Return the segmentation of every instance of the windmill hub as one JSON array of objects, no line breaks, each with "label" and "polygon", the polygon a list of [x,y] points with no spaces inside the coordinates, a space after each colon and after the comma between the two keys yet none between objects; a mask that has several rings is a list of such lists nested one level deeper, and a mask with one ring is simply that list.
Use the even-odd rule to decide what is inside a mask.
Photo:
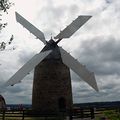
[{"label": "windmill hub", "polygon": [[57,43],[51,38],[47,43],[49,45],[53,47],[56,47]]}]

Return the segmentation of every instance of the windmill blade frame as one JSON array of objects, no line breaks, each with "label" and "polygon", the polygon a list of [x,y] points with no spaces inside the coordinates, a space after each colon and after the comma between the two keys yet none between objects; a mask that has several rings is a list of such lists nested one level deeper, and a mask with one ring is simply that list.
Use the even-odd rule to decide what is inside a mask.
[{"label": "windmill blade frame", "polygon": [[45,37],[43,32],[38,29],[28,21],[19,14],[20,13],[15,12],[16,16],[16,18],[17,22],[18,22],[23,26],[34,35],[38,38],[45,44],[46,44],[46,42]]},{"label": "windmill blade frame", "polygon": [[53,51],[51,50],[47,50],[49,51],[41,52],[38,54],[37,54],[34,56],[24,65],[9,79],[4,85],[6,87],[10,85],[12,86],[13,85],[21,82],[22,79],[33,69],[35,69],[33,68],[37,65],[46,57]]},{"label": "windmill blade frame", "polygon": [[93,16],[78,16],[78,18],[77,18],[69,25],[55,37],[53,38],[58,39],[69,38],[70,37],[83,25]]},{"label": "windmill blade frame", "polygon": [[[70,69],[71,69],[81,78],[86,82],[94,89],[99,92],[95,77],[93,72],[91,72],[83,65],[75,59],[63,49],[57,45],[63,38],[68,38],[72,36],[79,28],[91,18],[91,16],[80,16],[54,38],[58,40],[53,40],[52,37],[49,41],[45,41],[45,39],[44,34],[35,27],[20,15],[16,12],[16,18],[18,22],[31,32],[42,41],[45,45],[45,46],[41,51],[41,52],[34,56],[20,69],[4,84],[0,90],[5,90],[6,87],[10,85],[12,86],[17,83],[20,83],[23,78],[34,68],[35,68],[34,73],[33,83],[32,102],[32,110],[34,111],[38,111],[41,113],[53,113],[53,112],[58,114],[62,109],[64,111],[63,112],[67,113],[73,109],[72,88],[71,84]],[[64,104],[62,103],[68,103],[66,104],[62,105]]]},{"label": "windmill blade frame", "polygon": [[60,46],[60,51],[63,63],[73,70],[76,74],[86,82],[93,88],[97,91],[99,91],[98,88],[95,78],[94,73],[88,71],[85,66],[84,66],[79,62],[75,59],[68,53],[62,48]]}]

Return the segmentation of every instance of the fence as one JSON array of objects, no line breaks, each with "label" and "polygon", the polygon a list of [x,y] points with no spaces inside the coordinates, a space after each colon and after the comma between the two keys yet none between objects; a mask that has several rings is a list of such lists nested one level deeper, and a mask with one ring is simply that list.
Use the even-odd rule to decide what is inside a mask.
[{"label": "fence", "polygon": [[53,117],[57,118],[55,117],[60,118],[64,118],[66,117],[70,119],[68,120],[71,120],[75,118],[87,118],[94,119],[96,114],[98,114],[102,111],[106,110],[106,108],[100,108],[95,110],[94,108],[74,108],[71,114],[69,113],[62,113],[62,112],[58,114],[41,114],[36,112],[36,113],[31,110],[6,110],[0,111],[0,120],[6,120],[8,118],[12,118],[10,119],[15,118],[17,118],[17,120],[24,120],[28,118],[29,117],[43,117],[41,118],[47,120],[47,118]]},{"label": "fence", "polygon": [[[13,120],[11,119],[15,120],[14,119],[20,120],[24,120],[28,118],[34,118],[32,117],[36,118],[34,117],[41,118],[43,119],[41,120],[45,119],[43,120],[47,120],[49,118],[61,118],[61,119],[65,117],[66,115],[67,114],[60,112],[62,113],[56,114],[52,113],[54,114],[41,114],[37,112],[36,113],[31,110],[4,110],[0,112],[0,120],[5,120],[9,119]],[[71,115],[69,119],[71,120]]]}]

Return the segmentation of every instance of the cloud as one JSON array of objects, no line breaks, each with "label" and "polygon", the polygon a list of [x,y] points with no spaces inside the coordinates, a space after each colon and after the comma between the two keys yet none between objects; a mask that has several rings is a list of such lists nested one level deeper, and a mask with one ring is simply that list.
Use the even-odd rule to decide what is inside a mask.
[{"label": "cloud", "polygon": [[[120,91],[119,87],[120,83],[119,81],[120,73],[120,52],[119,54],[120,48],[120,44],[119,39],[116,39],[112,36],[95,36],[95,37],[89,40],[86,40],[82,41],[79,47],[81,49],[76,49],[74,52],[74,56],[78,56],[77,57],[82,64],[86,65],[86,66],[89,70],[94,72],[95,74],[99,89],[100,89],[100,93],[96,93],[92,91],[91,92],[86,88],[90,88],[89,87],[85,85],[83,89],[83,84],[85,83],[81,83],[79,78],[74,77],[75,75],[73,72],[72,76],[73,80],[73,91],[74,101],[77,102],[87,102],[88,97],[89,98],[89,102],[93,102],[98,101],[96,102],[103,101],[118,101],[120,96],[118,95]],[[80,82],[79,84],[79,88],[78,86],[78,82]],[[76,84],[77,82],[77,86]]]},{"label": "cloud", "polygon": [[120,84],[119,80],[117,76],[112,76],[112,75],[108,77],[108,76],[101,77],[100,75],[99,80],[97,76],[98,85],[100,90],[99,92],[96,92],[90,88],[87,84],[79,82],[75,82],[74,80],[73,85],[73,96],[74,102],[79,103],[79,102],[83,103],[88,102],[88,98],[89,100],[89,102],[94,102],[109,101],[114,101],[119,100],[119,96],[120,98],[119,94],[120,90],[119,89],[119,84]]},{"label": "cloud", "polygon": [[[99,0],[101,1],[95,0],[86,0],[82,1],[78,0],[62,0],[58,1],[54,0],[36,0],[34,1],[26,1],[27,5],[23,2],[19,3],[20,1],[17,4],[18,8],[16,9],[22,13],[25,18],[29,20],[42,31],[45,33],[46,39],[50,39],[52,32],[53,36],[58,34],[60,30],[64,29],[68,25],[79,15],[92,15],[93,17],[78,31],[68,40],[66,39],[61,41],[60,45],[69,52],[90,70],[94,72],[100,89],[99,93],[96,92],[79,78],[75,73],[71,72],[72,83],[73,93],[74,102],[87,102],[106,101],[119,100],[120,96],[120,90],[119,86],[120,84],[119,80],[120,76],[120,52],[119,54],[120,48],[119,49],[120,43],[119,41],[120,37],[120,33],[119,29],[120,23],[119,21],[120,17],[120,0]],[[1,85],[25,63],[34,55],[41,50],[43,46],[41,41],[35,39],[35,37],[28,32],[19,25],[14,25],[18,27],[13,30],[13,23],[11,29],[15,34],[15,40],[13,44],[18,48],[12,52],[7,51],[3,53],[0,53],[0,67],[2,70],[0,73],[0,80]],[[4,94],[7,101],[7,103],[31,103],[32,90],[32,86],[33,72],[24,78],[23,82],[13,87],[9,87]],[[7,31],[2,37],[4,40],[4,35],[6,36]],[[22,12],[21,6],[24,10]]]},{"label": "cloud", "polygon": [[107,74],[105,75],[110,74],[118,74],[119,76],[120,58],[120,52],[119,54],[120,49],[119,47],[120,43],[119,40],[115,40],[117,39],[110,37],[112,36],[105,38],[101,36],[102,37],[97,37],[91,40],[87,41],[87,40],[83,42],[82,43],[80,47],[81,48],[78,52],[78,48],[76,51],[76,56],[80,56],[77,58],[80,58],[80,61],[87,66],[91,68],[88,68],[92,70],[92,71],[96,71],[96,74],[103,74],[101,75]]}]

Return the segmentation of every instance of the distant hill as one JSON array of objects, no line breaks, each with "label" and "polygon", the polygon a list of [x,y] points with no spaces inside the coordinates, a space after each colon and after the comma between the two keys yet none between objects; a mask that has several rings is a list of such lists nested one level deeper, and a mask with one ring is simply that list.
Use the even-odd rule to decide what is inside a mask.
[{"label": "distant hill", "polygon": [[[115,101],[113,102],[100,102],[86,103],[74,103],[73,107],[74,105],[74,107],[87,108],[94,108],[92,107],[97,108],[120,108],[120,101]],[[12,109],[19,109],[20,104],[7,104],[7,108],[8,107]],[[32,105],[30,104],[22,104],[23,108],[27,109],[31,109],[32,107]]]},{"label": "distant hill", "polygon": [[7,104],[7,106],[6,107],[14,110],[15,108],[15,110],[20,108],[21,106],[25,109],[31,109],[32,105],[30,104]]},{"label": "distant hill", "polygon": [[86,103],[75,103],[74,106],[75,107],[87,108],[88,107],[101,108],[112,108],[110,107],[114,108],[117,107],[118,108],[119,107],[120,109],[120,101],[115,101],[113,102],[100,102]]}]

